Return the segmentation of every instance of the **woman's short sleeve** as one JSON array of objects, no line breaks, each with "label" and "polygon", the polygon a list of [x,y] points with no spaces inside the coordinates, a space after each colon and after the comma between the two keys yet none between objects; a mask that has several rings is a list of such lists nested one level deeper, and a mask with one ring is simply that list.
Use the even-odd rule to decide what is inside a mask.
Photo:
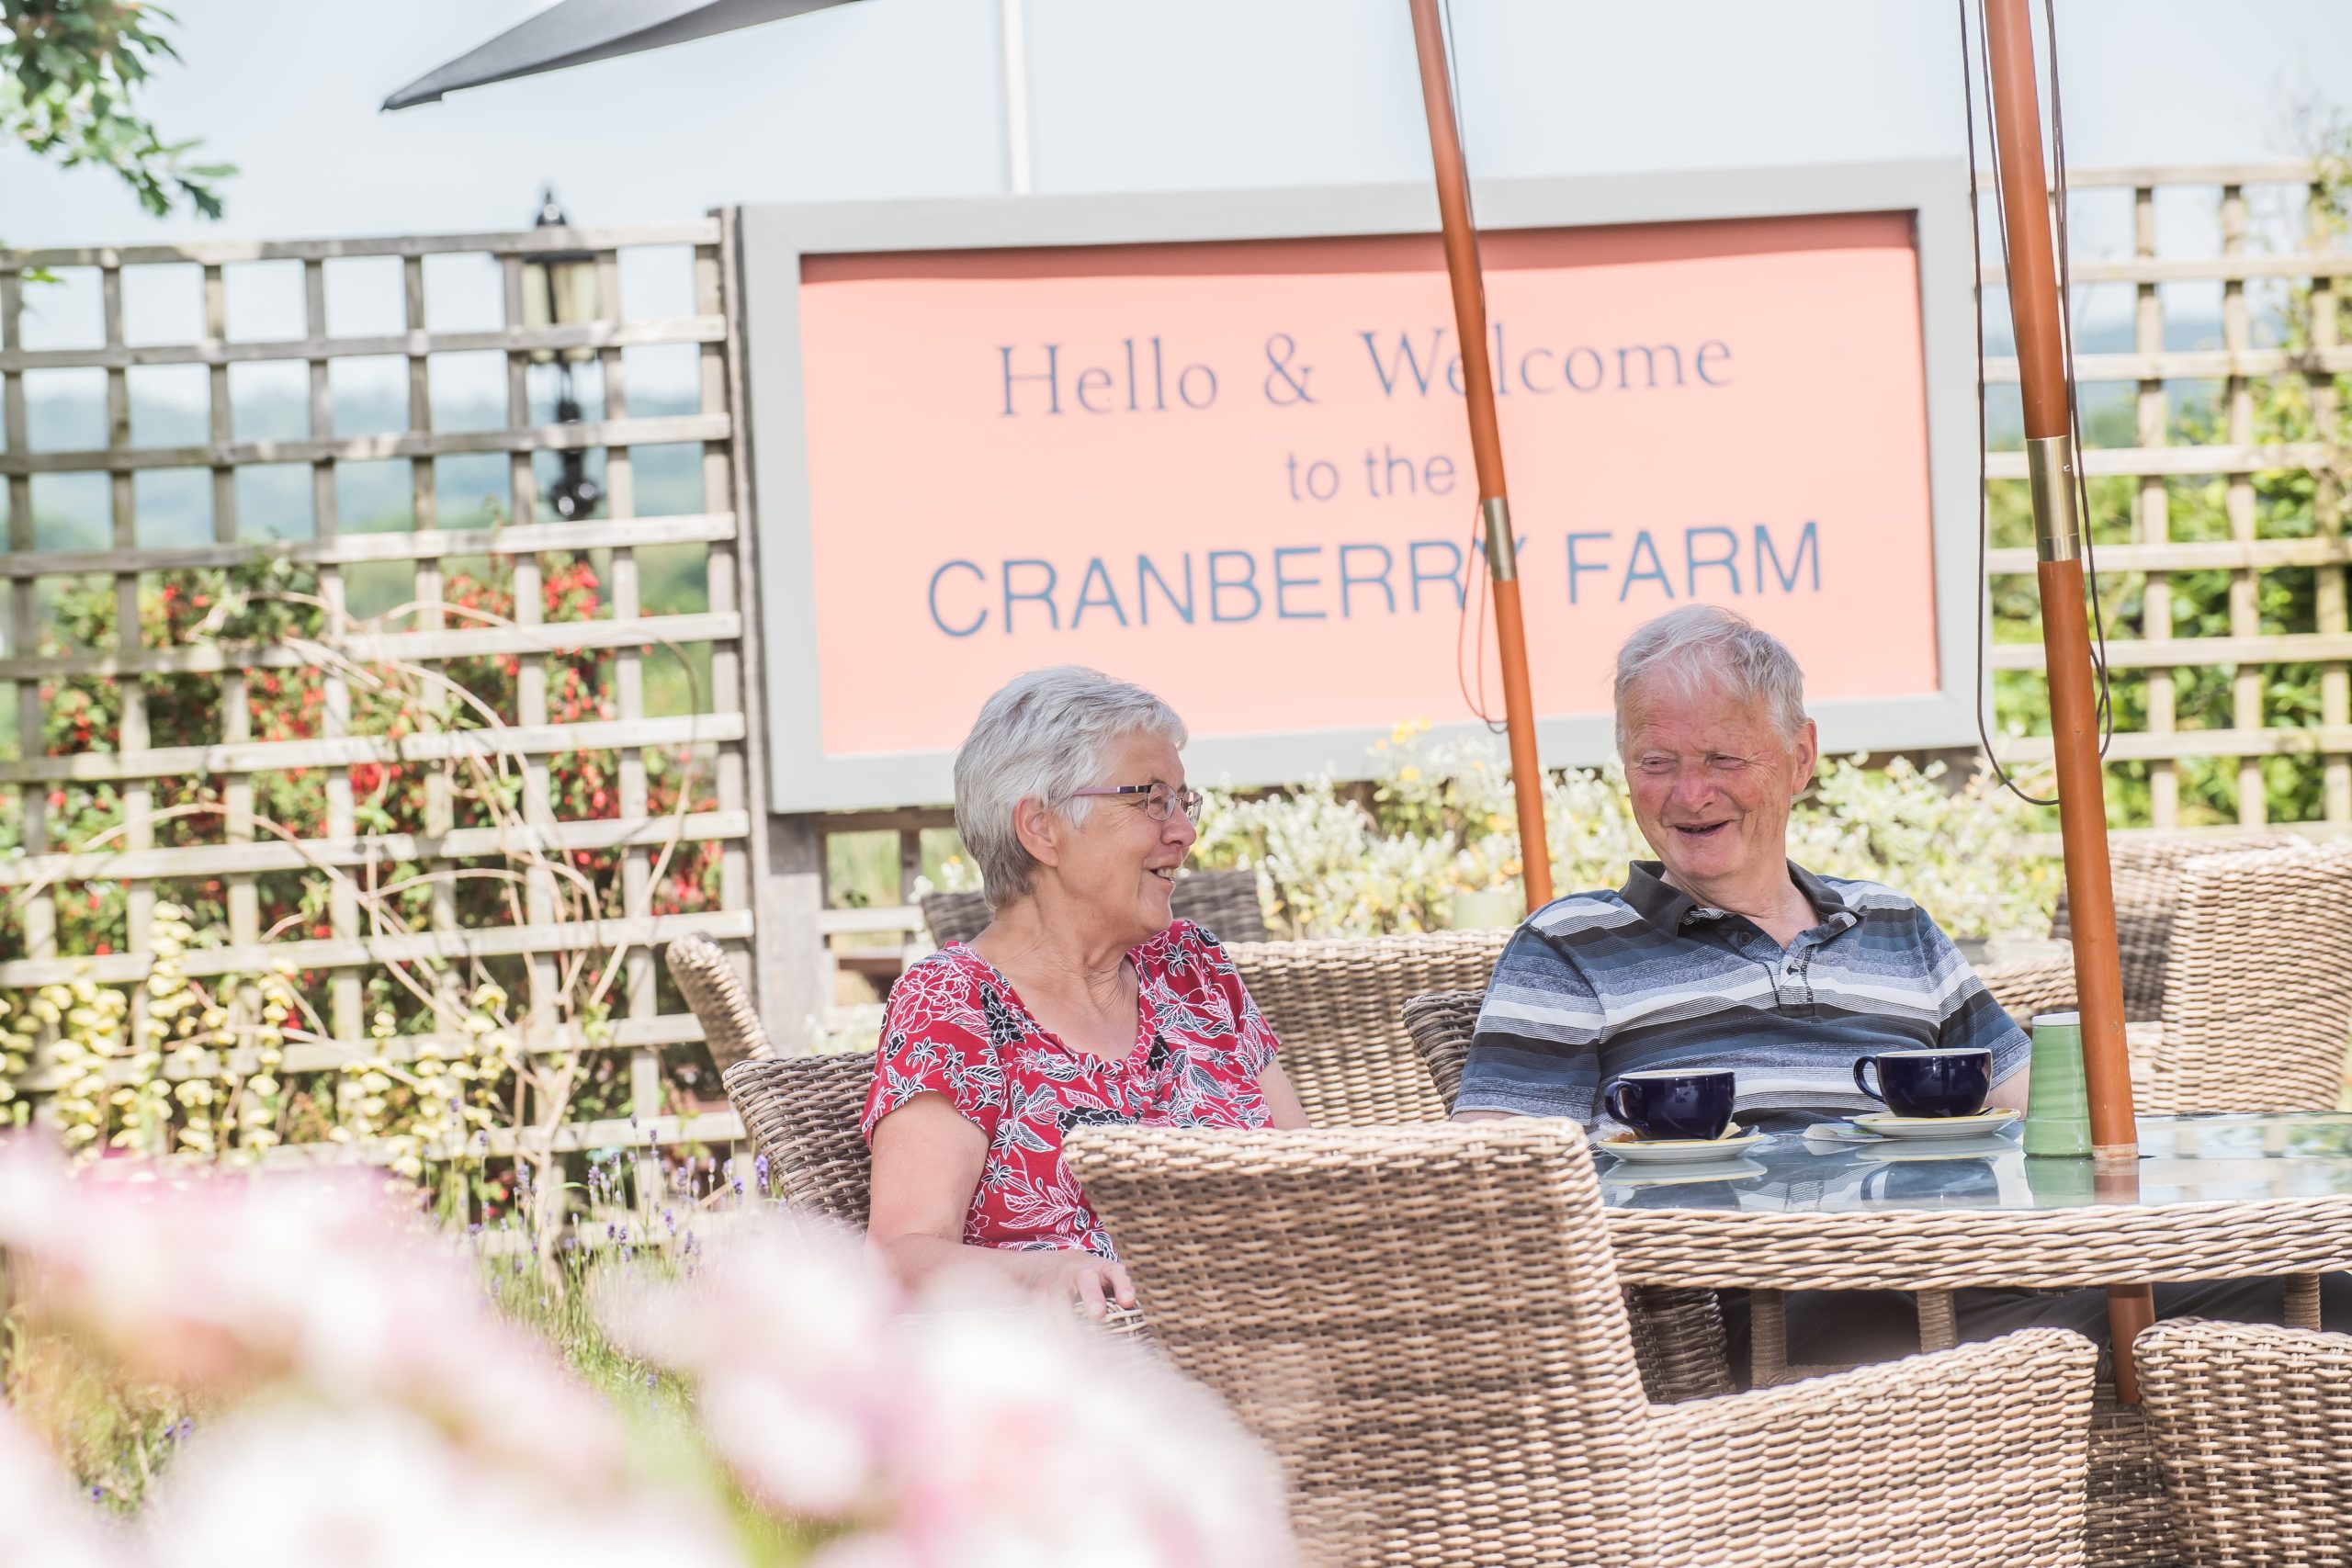
[{"label": "woman's short sleeve", "polygon": [[1280,1043],[1247,988],[1236,966],[1222,946],[1194,927],[1188,927],[1182,934],[1211,989],[1222,999],[1234,1026],[1235,1053],[1250,1078],[1256,1079],[1277,1060]]},{"label": "woman's short sleeve", "polygon": [[990,1004],[1002,1006],[946,952],[910,969],[892,989],[876,1049],[875,1070],[860,1127],[869,1143],[879,1121],[920,1094],[940,1093],[968,1121],[992,1139],[1004,1104],[1004,1077],[987,1018]]}]

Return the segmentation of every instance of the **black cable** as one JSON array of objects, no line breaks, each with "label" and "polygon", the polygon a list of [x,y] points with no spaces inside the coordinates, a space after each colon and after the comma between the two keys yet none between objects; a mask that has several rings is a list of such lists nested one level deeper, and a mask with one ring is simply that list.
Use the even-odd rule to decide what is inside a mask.
[{"label": "black cable", "polygon": [[[1989,489],[1984,333],[1984,277],[1978,169],[1974,134],[1975,81],[1971,69],[1968,19],[1970,0],[1959,0],[1964,116],[1969,174],[1972,262],[1974,282],[1975,378],[1978,469],[1977,482],[1979,601],[1976,696],[1973,704],[1981,747],[2000,784],[2024,802],[2040,807],[2057,805],[2056,799],[2030,795],[2018,784],[2000,761],[1992,740],[1984,704],[1988,689],[1986,666],[1989,655]],[[2005,214],[2000,197],[1998,156],[1995,160],[1996,208],[2001,228],[2004,262],[2008,253]],[[1978,0],[1980,37],[1983,26],[1982,0]],[[1986,93],[1990,100],[1988,62]]]},{"label": "black cable", "polygon": [[[1970,0],[1958,0],[1969,183],[1976,358],[1979,538],[1978,695],[1974,706],[1980,745],[1999,783],[2020,799],[2035,806],[2054,806],[2058,800],[2028,795],[2008,773],[1995,752],[1983,704],[1989,651],[1989,479],[1981,230],[1973,109],[1977,78],[1971,73],[1968,12]],[[2074,479],[2088,571],[2096,639],[2094,662],[2099,675],[2100,755],[2104,758],[2112,737],[2112,705],[2106,651],[2103,616],[2089,533],[2089,511],[2074,378],[2069,374],[2066,387],[2069,423],[2076,455]],[[2056,164],[2058,281],[2062,298],[2062,340],[2069,367],[2072,364],[2071,285],[2068,268],[2063,121],[2059,109],[2053,13],[2052,24],[2052,138]],[[2011,254],[2002,173],[1997,154],[1994,161],[1995,196],[2005,272]],[[1987,103],[1993,102],[1988,46],[1978,51]],[[1980,46],[1989,38],[1982,0],[1976,0]]]}]

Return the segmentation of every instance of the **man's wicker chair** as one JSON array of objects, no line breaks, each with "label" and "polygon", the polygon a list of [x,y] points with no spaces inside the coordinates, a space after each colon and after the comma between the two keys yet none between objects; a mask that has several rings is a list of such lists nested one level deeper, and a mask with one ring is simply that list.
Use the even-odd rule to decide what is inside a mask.
[{"label": "man's wicker chair", "polygon": [[1330,1564],[1684,1563],[2075,1564],[2082,1562],[2086,1450],[2095,1350],[2078,1336],[2044,1329],[1795,1385],[1662,1407],[1645,1399],[1583,1132],[1562,1120],[1250,1134],[1081,1128],[1067,1145],[1073,1168],[1117,1235],[1170,1360],[1219,1393],[1283,1463],[1306,1560]]},{"label": "man's wicker chair", "polygon": [[2154,1026],[2139,1023],[2132,1032],[2142,1112],[2334,1111],[2343,1092],[2352,1008],[2352,845],[2296,843],[2291,847],[2192,856],[2180,862]]},{"label": "man's wicker chair", "polygon": [[1316,1127],[1442,1121],[1448,1105],[1435,1094],[1400,1019],[1405,1000],[1421,992],[1485,987],[1510,931],[1480,930],[1358,939],[1233,944],[1227,949],[1282,1046],[1281,1062]]},{"label": "man's wicker chair", "polygon": [[[1194,872],[1177,878],[1170,900],[1175,916],[1193,921],[1224,942],[1261,942],[1269,935],[1258,893],[1258,874],[1254,869]],[[983,897],[978,892],[926,894],[920,906],[933,944],[940,947],[956,941],[969,941],[985,930],[992,916]]]},{"label": "man's wicker chair", "polygon": [[2155,1325],[2136,1341],[2143,1409],[2177,1539],[2198,1568],[2352,1562],[2352,1337],[2272,1326],[2185,1320]]},{"label": "man's wicker chair", "polygon": [[[2183,906],[2181,879],[2187,863],[2200,856],[2304,847],[2308,841],[2290,835],[2254,833],[2225,839],[2157,833],[2109,838],[2109,854],[2126,1017],[2134,1021],[2154,1021],[2163,1018],[2176,912]],[[2071,938],[2070,905],[2062,887],[2052,923],[2053,937]]]}]

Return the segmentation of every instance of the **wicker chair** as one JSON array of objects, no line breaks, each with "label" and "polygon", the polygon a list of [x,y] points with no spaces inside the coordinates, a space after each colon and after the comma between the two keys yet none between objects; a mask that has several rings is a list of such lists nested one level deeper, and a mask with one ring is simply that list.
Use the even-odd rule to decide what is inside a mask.
[{"label": "wicker chair", "polygon": [[665,955],[668,967],[706,1032],[729,1098],[766,1166],[766,1190],[775,1198],[862,1228],[868,1214],[869,1155],[858,1126],[875,1066],[867,1053],[788,1057],[775,1056],[748,996],[718,942],[698,933],[671,942]]},{"label": "wicker chair", "polygon": [[[1176,916],[1192,920],[1227,943],[1262,942],[1269,935],[1258,893],[1258,874],[1250,869],[1191,873],[1177,879],[1171,893],[1171,909]],[[991,915],[983,897],[977,892],[928,894],[920,903],[924,920],[935,946],[973,939],[988,927]]]},{"label": "wicker chair", "polygon": [[2138,1108],[2150,1112],[2330,1111],[2338,1107],[2352,1021],[2352,843],[2292,848],[2199,856],[2182,863],[2157,1025],[2132,1032],[2145,1074]]},{"label": "wicker chair", "polygon": [[1435,1094],[1399,1016],[1405,1000],[1419,993],[1460,987],[1484,987],[1510,931],[1480,930],[1387,937],[1229,945],[1227,950],[1283,1047],[1282,1062],[1314,1124],[1319,1127],[1442,1121],[1448,1105]]},{"label": "wicker chair", "polygon": [[665,951],[665,962],[674,982],[702,1027],[715,1063],[723,1072],[742,1059],[773,1055],[772,1047],[747,990],[723,947],[710,937],[696,932],[673,941]]},{"label": "wicker chair", "polygon": [[2339,1563],[2352,1562],[2352,1337],[2269,1326],[2188,1320],[2158,1325],[2136,1340],[2143,1408],[2176,1532],[2191,1562],[2202,1567]]},{"label": "wicker chair", "polygon": [[1975,964],[1975,972],[1995,999],[2020,1027],[2029,1027],[2033,1015],[2044,1011],[2074,1009],[2076,987],[2071,949],[2064,953],[2007,962],[1987,962]]},{"label": "wicker chair", "polygon": [[874,1075],[874,1059],[868,1052],[851,1052],[826,1055],[747,1058],[722,1075],[727,1094],[767,1165],[767,1192],[788,1203],[861,1228],[868,1222],[871,1158],[859,1124]]},{"label": "wicker chair", "polygon": [[1284,1465],[1306,1561],[1334,1564],[1682,1563],[2080,1564],[2094,1348],[2075,1335],[2046,1329],[1782,1388],[1660,1407],[1644,1398],[1585,1137],[1571,1122],[1527,1122],[1250,1134],[1081,1128],[1067,1145],[1075,1170],[1118,1235],[1170,1359],[1223,1395]]},{"label": "wicker chair", "polygon": [[[1736,1387],[1728,1362],[1726,1331],[1719,1300],[1713,1291],[1655,1286],[1627,1287],[1625,1300],[1645,1387],[1654,1400],[1666,1404],[1730,1393]],[[1448,1114],[1455,1102],[1483,991],[1459,990],[1412,997],[1402,1006],[1401,1019]]]},{"label": "wicker chair", "polygon": [[[2163,1018],[2176,911],[2183,906],[2181,881],[2185,864],[2197,857],[2251,851],[2301,848],[2308,841],[2288,835],[2256,833],[2221,839],[2165,834],[2109,838],[2109,854],[2127,1019],[2150,1021]],[[2053,937],[2071,939],[2071,916],[2063,887],[2052,922]]]}]

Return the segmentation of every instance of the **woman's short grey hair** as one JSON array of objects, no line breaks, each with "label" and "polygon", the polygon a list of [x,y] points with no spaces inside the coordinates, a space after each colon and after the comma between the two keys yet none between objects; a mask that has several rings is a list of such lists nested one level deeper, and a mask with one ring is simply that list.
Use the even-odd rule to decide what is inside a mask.
[{"label": "woman's short grey hair", "polygon": [[999,909],[1029,892],[1036,863],[1019,841],[1013,817],[1020,803],[1034,799],[1071,823],[1082,821],[1098,797],[1075,795],[1082,788],[1148,782],[1102,777],[1110,750],[1137,733],[1156,737],[1181,750],[1189,738],[1182,721],[1164,701],[1139,687],[1080,666],[1059,666],[1023,673],[989,698],[956,757],[954,769],[956,821],[966,849],[981,871],[983,895],[992,909]]},{"label": "woman's short grey hair", "polygon": [[1638,684],[1666,683],[1686,697],[1705,689],[1720,690],[1761,706],[1781,738],[1794,743],[1806,723],[1802,671],[1785,644],[1736,613],[1714,605],[1690,604],[1667,613],[1638,627],[1619,650],[1613,688],[1618,748],[1622,753],[1627,742],[1629,705]]}]

